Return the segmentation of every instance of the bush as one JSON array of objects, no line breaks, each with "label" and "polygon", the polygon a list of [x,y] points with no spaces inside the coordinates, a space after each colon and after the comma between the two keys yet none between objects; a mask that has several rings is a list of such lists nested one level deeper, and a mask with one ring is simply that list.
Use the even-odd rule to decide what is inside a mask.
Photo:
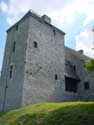
[{"label": "bush", "polygon": [[92,72],[94,71],[94,60],[93,59],[89,59],[85,61],[85,66],[87,70],[87,71]]}]

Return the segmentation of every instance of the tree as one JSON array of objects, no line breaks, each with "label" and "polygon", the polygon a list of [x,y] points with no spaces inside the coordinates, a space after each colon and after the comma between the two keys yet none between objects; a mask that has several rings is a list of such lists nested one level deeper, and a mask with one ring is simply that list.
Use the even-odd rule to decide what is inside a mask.
[{"label": "tree", "polygon": [[85,66],[87,70],[87,71],[92,73],[94,70],[94,59],[89,59],[85,61]]}]

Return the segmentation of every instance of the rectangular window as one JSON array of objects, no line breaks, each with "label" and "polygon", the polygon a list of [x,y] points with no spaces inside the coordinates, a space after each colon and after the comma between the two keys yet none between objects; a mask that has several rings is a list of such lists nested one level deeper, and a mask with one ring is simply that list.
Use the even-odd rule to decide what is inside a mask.
[{"label": "rectangular window", "polygon": [[76,67],[77,66],[73,65],[73,70],[76,71]]},{"label": "rectangular window", "polygon": [[85,90],[89,90],[89,82],[87,81],[88,82],[84,82],[84,88]]},{"label": "rectangular window", "polygon": [[15,52],[16,44],[15,40],[13,43],[13,47],[12,52]]},{"label": "rectangular window", "polygon": [[10,66],[9,75],[9,79],[13,78],[12,77],[13,71],[13,65]]},{"label": "rectangular window", "polygon": [[16,30],[18,30],[18,25],[16,25]]},{"label": "rectangular window", "polygon": [[33,42],[35,43],[33,43],[35,48],[37,48],[37,46],[38,46],[36,41]]},{"label": "rectangular window", "polygon": [[58,78],[58,75],[56,73],[55,75],[55,80],[59,79]]},{"label": "rectangular window", "polygon": [[78,81],[75,79],[67,77],[65,77],[65,90],[71,92],[77,92],[77,87]]},{"label": "rectangular window", "polygon": [[56,34],[56,32],[54,28],[53,31],[54,37]]}]

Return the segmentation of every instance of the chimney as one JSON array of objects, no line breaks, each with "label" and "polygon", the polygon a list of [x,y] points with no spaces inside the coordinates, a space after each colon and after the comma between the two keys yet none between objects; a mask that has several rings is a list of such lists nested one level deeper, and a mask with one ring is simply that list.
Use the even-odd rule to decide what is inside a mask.
[{"label": "chimney", "polygon": [[82,50],[77,51],[81,54],[84,54],[84,51]]},{"label": "chimney", "polygon": [[46,22],[50,24],[51,24],[51,18],[46,15],[43,15],[41,18]]}]

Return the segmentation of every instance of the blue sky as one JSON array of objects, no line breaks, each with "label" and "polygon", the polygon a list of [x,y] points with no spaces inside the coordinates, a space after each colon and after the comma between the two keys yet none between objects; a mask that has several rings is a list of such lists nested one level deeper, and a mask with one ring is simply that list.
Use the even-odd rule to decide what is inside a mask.
[{"label": "blue sky", "polygon": [[94,42],[94,36],[92,30],[92,29],[94,25],[94,0],[0,0],[0,69],[1,71],[2,59],[3,61],[4,50],[6,39],[6,30],[22,17],[30,8],[41,15],[46,14],[52,18],[52,24],[56,26],[62,30],[66,33],[65,40],[65,44],[70,47],[76,49],[76,50],[83,49],[85,54],[90,56],[94,57],[94,53],[92,49]]}]

